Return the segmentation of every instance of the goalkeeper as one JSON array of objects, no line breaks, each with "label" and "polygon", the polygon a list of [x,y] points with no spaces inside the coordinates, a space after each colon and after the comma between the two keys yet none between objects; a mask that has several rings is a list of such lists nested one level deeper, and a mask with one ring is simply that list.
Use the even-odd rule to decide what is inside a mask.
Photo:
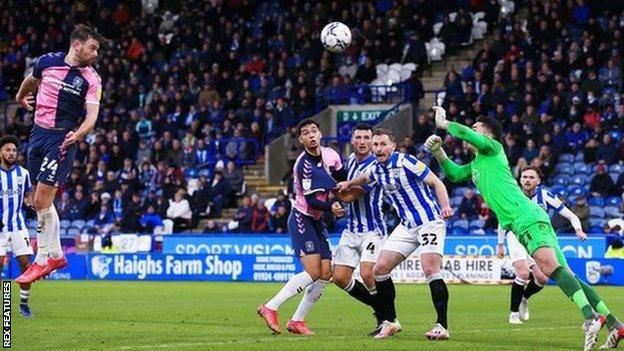
[{"label": "goalkeeper", "polygon": [[543,272],[557,283],[566,296],[570,298],[581,311],[585,319],[583,326],[585,333],[584,351],[591,350],[597,340],[600,329],[605,322],[611,331],[606,342],[601,348],[615,348],[624,335],[624,326],[612,314],[593,288],[575,276],[569,269],[565,258],[560,248],[553,228],[546,212],[524,195],[513,177],[502,145],[499,141],[502,128],[498,122],[484,117],[479,117],[471,129],[461,124],[447,121],[445,110],[441,107],[434,107],[436,127],[447,130],[453,137],[467,141],[469,151],[475,153],[475,159],[468,164],[461,166],[449,159],[442,147],[442,139],[436,135],[430,136],[425,143],[426,148],[431,151],[440,164],[447,178],[453,182],[464,182],[471,178],[488,205],[494,212],[503,228],[512,230]]}]

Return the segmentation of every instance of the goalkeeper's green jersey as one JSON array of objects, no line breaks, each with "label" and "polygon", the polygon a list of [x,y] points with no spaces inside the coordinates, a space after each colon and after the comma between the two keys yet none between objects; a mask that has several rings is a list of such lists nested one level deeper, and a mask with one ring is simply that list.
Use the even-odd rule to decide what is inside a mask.
[{"label": "goalkeeper's green jersey", "polygon": [[529,199],[522,191],[512,174],[502,144],[459,123],[449,122],[448,132],[455,137],[464,140],[474,146],[477,150],[474,160],[467,164],[461,166],[449,159],[444,160],[441,165],[447,177],[454,182],[463,182],[471,178],[489,207],[496,215],[501,226],[506,229],[510,229],[519,234],[523,232],[528,226],[536,222],[542,222],[551,223],[548,215],[541,207]]}]

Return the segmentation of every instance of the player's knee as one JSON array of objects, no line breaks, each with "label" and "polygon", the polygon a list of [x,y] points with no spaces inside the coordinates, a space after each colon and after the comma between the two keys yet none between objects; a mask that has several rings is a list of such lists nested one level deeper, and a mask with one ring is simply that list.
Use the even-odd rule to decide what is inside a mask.
[{"label": "player's knee", "polygon": [[373,272],[375,277],[376,276],[382,276],[390,274],[391,271],[390,266],[384,263],[377,263],[374,267]]},{"label": "player's knee", "polygon": [[350,281],[350,276],[349,278],[346,274],[334,272],[332,276],[334,283],[339,287],[343,289],[348,285]]},{"label": "player's knee", "polygon": [[440,268],[439,266],[431,265],[425,265],[427,266],[423,266],[423,272],[425,275],[425,277],[429,277],[434,275],[440,272]]},{"label": "player's knee", "polygon": [[518,278],[526,282],[527,281],[529,280],[530,274],[529,270],[524,268],[519,268],[521,269],[516,269],[516,278]]}]

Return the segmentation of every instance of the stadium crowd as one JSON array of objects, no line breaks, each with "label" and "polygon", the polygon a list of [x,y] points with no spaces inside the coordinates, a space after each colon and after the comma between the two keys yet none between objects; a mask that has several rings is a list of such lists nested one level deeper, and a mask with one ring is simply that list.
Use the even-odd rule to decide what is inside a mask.
[{"label": "stadium crowd", "polygon": [[[451,52],[467,40],[464,35],[471,32],[470,11],[485,11],[485,20],[497,28],[493,43],[484,45],[472,62],[458,70],[452,66],[445,81],[444,105],[452,118],[468,124],[479,113],[494,115],[505,124],[505,144],[515,171],[524,164],[538,164],[549,177],[554,174],[559,154],[583,151],[587,162],[604,161],[606,167],[624,160],[624,145],[620,134],[624,109],[621,104],[621,14],[596,1],[591,8],[582,1],[532,1],[526,30],[510,16],[499,19],[500,6],[496,0],[470,1],[448,0],[325,2],[307,1],[183,1],[177,2],[100,0],[96,6],[87,0],[43,2],[30,0],[25,3],[9,0],[0,20],[0,100],[12,100],[21,78],[30,71],[35,59],[45,52],[65,50],[71,26],[78,21],[92,24],[111,41],[101,50],[98,68],[104,87],[101,112],[95,132],[82,142],[69,181],[59,193],[56,206],[63,220],[90,219],[94,231],[150,232],[168,218],[174,222],[174,232],[195,229],[201,217],[210,216],[205,232],[221,231],[216,220],[224,207],[237,207],[238,231],[283,231],[290,209],[289,194],[278,196],[278,201],[268,209],[257,195],[244,195],[242,168],[262,157],[263,146],[303,117],[327,104],[323,97],[339,96],[376,79],[375,64],[401,61],[417,63],[421,69],[428,65],[425,43],[434,36],[433,23],[444,22],[438,35]],[[333,55],[322,49],[317,33],[330,20],[339,20],[353,28],[353,44],[342,55]],[[420,146],[434,128],[425,116],[419,116],[413,138],[401,142],[402,149],[428,159]],[[6,118],[5,132],[16,134],[27,148],[30,117],[22,110]],[[460,216],[474,217],[475,212],[488,219],[489,213],[476,194],[461,207]],[[595,193],[622,194],[623,177],[607,188],[596,180]],[[446,143],[456,160],[469,161],[465,148],[447,137]],[[300,150],[294,142],[290,150],[295,156]],[[417,105],[420,92],[410,98]],[[447,13],[457,11],[453,22]]]}]

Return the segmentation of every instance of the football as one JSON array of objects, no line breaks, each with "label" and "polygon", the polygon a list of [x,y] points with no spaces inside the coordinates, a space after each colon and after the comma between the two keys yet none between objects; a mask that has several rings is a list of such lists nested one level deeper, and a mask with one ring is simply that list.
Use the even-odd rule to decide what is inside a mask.
[{"label": "football", "polygon": [[356,201],[366,194],[366,192],[362,187],[358,186],[351,186],[348,191],[340,192],[336,191],[336,194],[341,201],[344,202],[351,202]]},{"label": "football", "polygon": [[321,32],[320,38],[323,45],[328,51],[336,53],[344,51],[351,43],[352,36],[349,27],[344,24],[340,22],[331,22],[325,26]]}]

